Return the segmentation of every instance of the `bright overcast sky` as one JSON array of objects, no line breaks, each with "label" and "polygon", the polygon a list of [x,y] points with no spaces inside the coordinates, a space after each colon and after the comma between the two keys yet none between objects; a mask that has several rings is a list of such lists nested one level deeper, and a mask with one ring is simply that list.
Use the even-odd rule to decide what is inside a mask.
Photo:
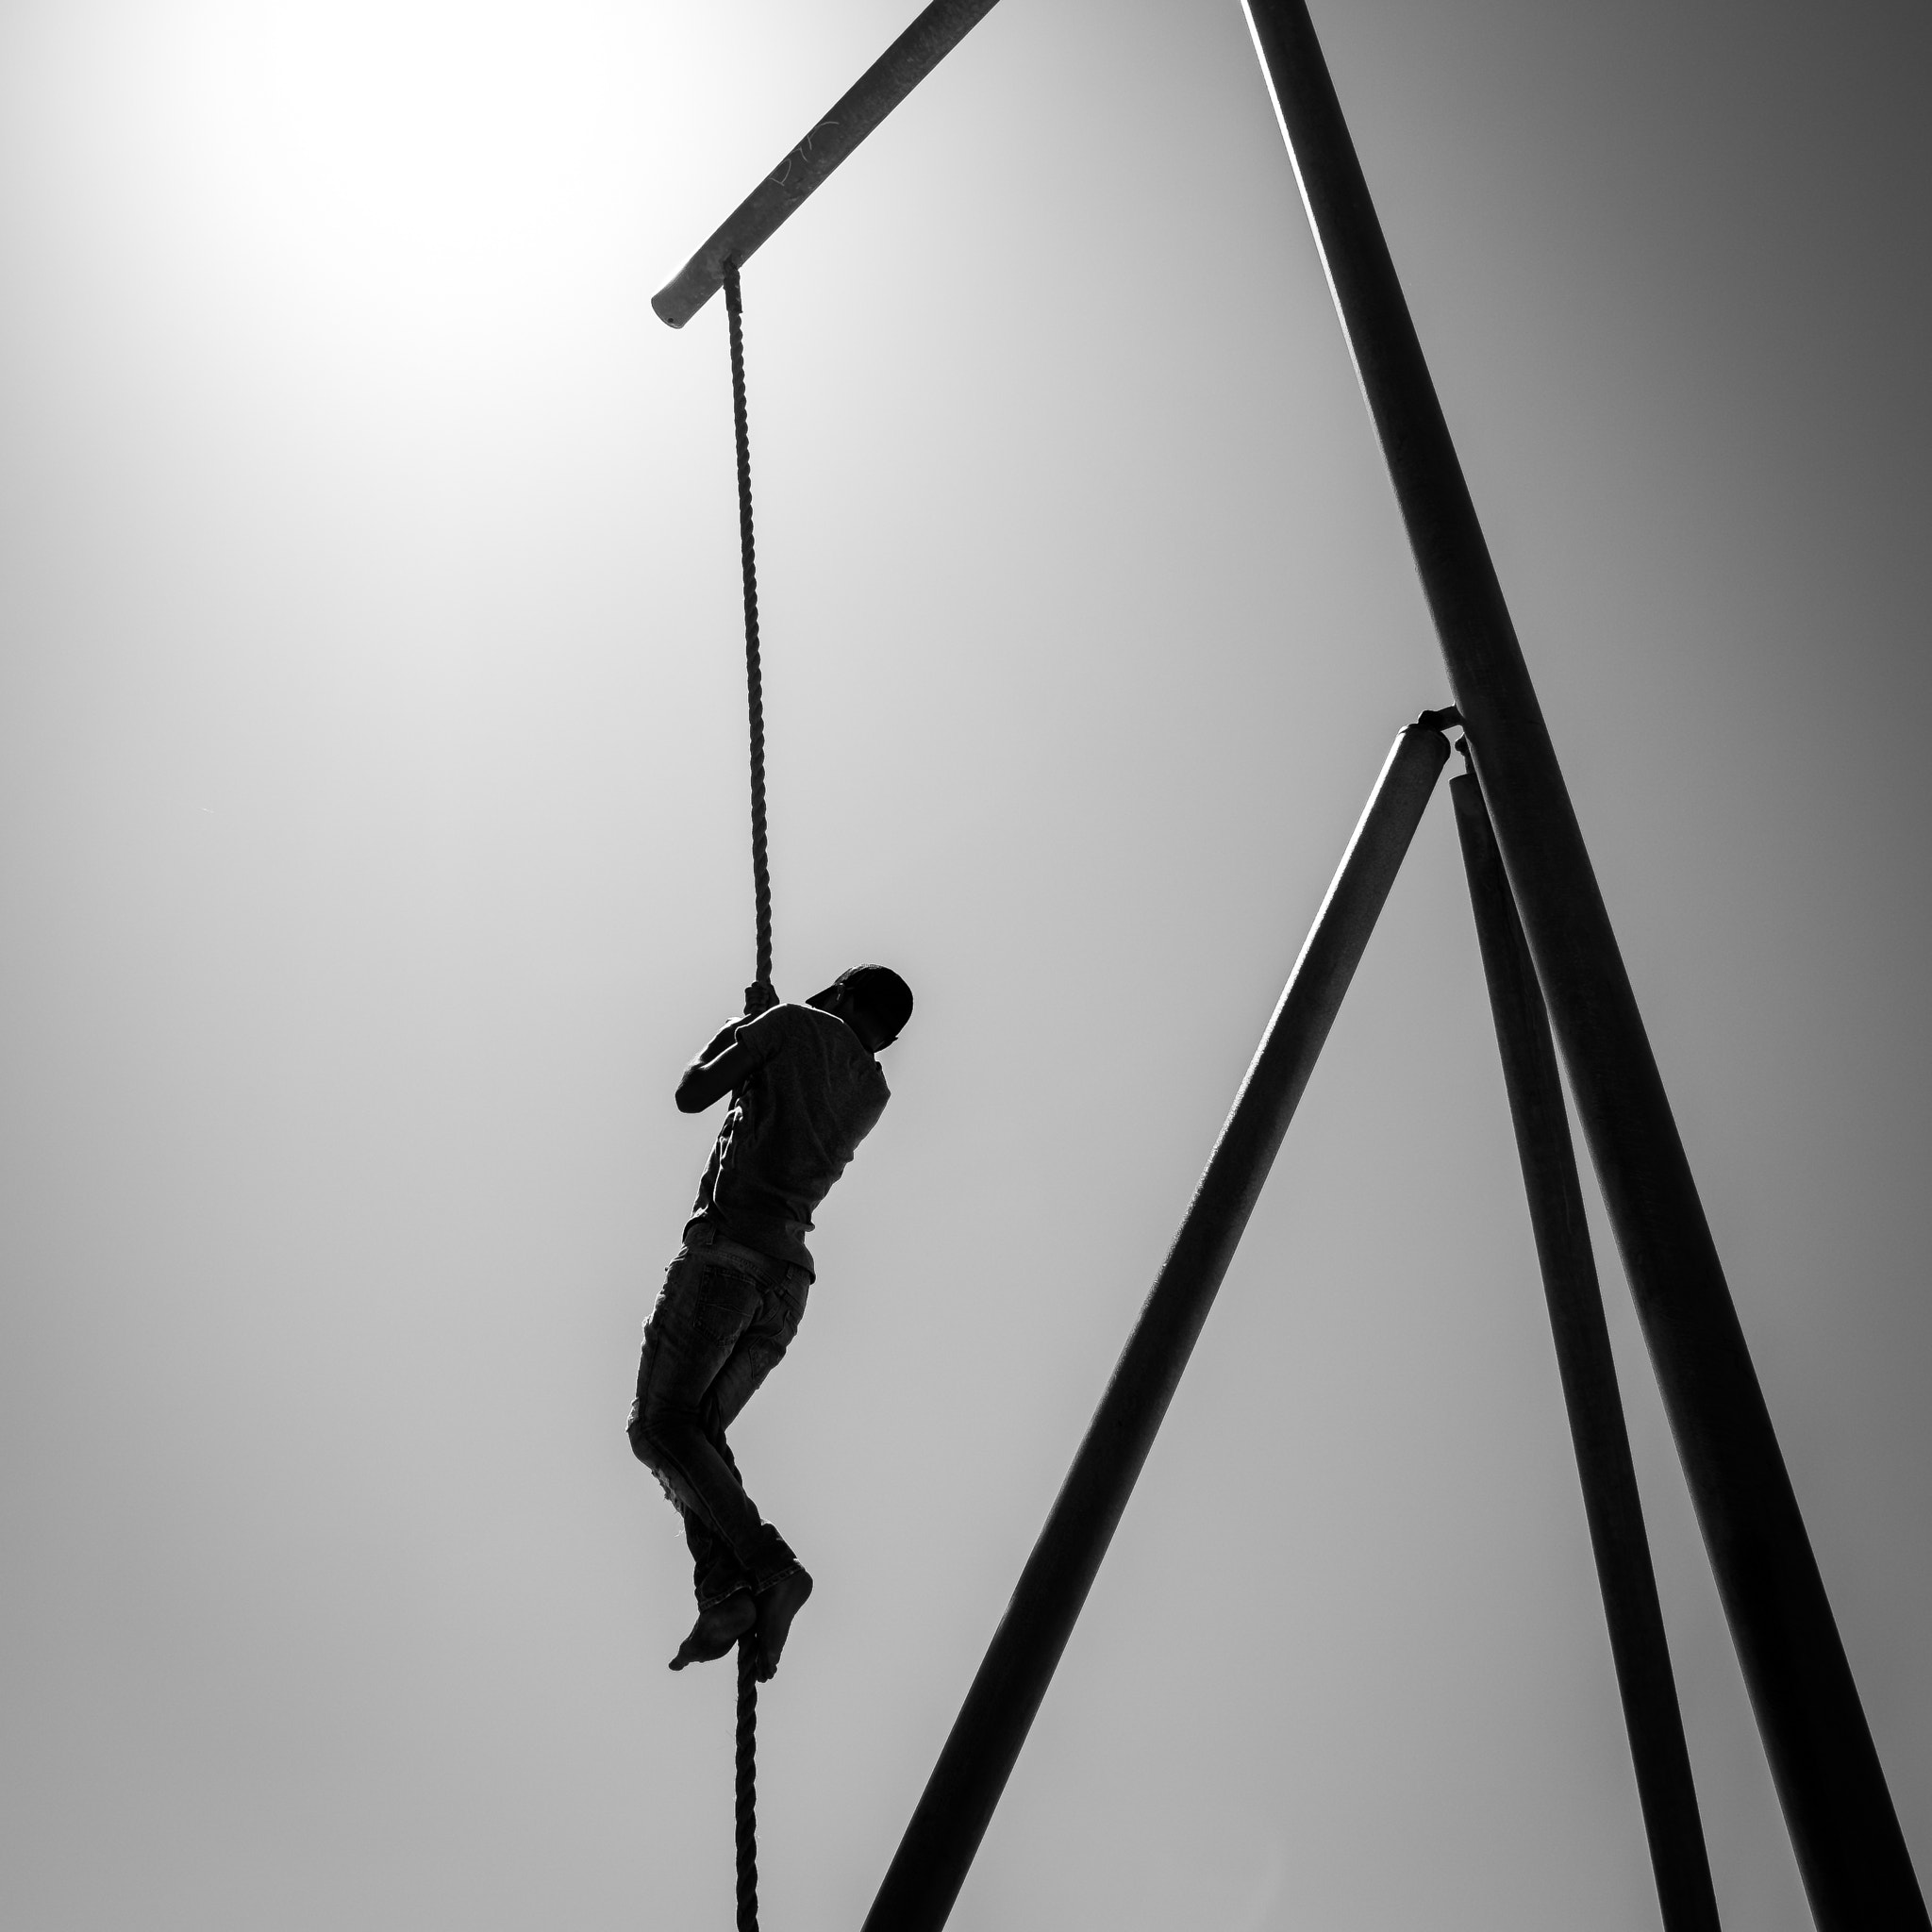
[{"label": "bright overcast sky", "polygon": [[[751,976],[736,532],[723,312],[664,330],[648,296],[909,17],[912,0],[13,0],[0,24],[0,1397],[8,1924],[54,1932],[508,1932],[727,1924],[732,1887],[729,1671],[664,1672],[690,1611],[677,1524],[623,1441],[638,1337],[714,1125],[674,1111],[672,1084]],[[920,995],[883,1123],[826,1207],[808,1322],[737,1437],[751,1486],[819,1578],[761,1716],[764,1919],[786,1932],[857,1931],[1396,727],[1448,693],[1385,479],[1235,0],[1008,0],[746,272],[781,989],[801,997],[856,958],[890,959]],[[1926,546],[1932,432],[1932,25],[1907,0],[1319,0],[1315,11],[1604,883],[1915,1857],[1932,1863],[1932,1061]],[[963,1932],[1615,1931],[1657,1916],[1446,795],[1434,803],[952,1923]],[[1739,1932],[1797,1932],[1810,1922],[1622,1278],[1599,1225],[1606,1290],[1723,1912]]]}]

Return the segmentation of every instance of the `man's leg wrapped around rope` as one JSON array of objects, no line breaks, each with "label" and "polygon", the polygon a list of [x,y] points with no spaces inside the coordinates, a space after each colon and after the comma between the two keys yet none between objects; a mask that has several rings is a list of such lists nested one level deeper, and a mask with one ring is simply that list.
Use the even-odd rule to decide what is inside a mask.
[{"label": "man's leg wrapped around rope", "polygon": [[802,1318],[809,1278],[806,1271],[724,1239],[702,1223],[688,1230],[686,1244],[670,1268],[646,1329],[628,1435],[635,1454],[657,1476],[682,1515],[693,1561],[699,1617],[672,1668],[723,1656],[755,1624],[758,1627],[760,1677],[774,1671],[792,1618],[810,1593],[811,1580],[775,1529],[763,1522],[745,1493],[724,1431],[785,1352]]}]

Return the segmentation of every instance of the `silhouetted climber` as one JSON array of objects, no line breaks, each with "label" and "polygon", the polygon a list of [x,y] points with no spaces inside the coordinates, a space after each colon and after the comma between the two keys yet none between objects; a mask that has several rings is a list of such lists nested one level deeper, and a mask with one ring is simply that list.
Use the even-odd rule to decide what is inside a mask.
[{"label": "silhouetted climber", "polygon": [[811,1577],[745,1494],[724,1432],[784,1354],[801,1321],[815,1268],[805,1241],[816,1209],[891,1097],[875,1055],[898,1037],[912,1010],[911,991],[891,968],[854,967],[804,1005],[779,1004],[766,987],[764,1010],[722,1028],[680,1077],[675,1098],[680,1110],[694,1114],[733,1094],[692,1212],[646,1327],[628,1435],[635,1454],[655,1474],[682,1515],[693,1564],[698,1617],[670,1668],[722,1657],[756,1627],[758,1678],[772,1676],[792,1621],[811,1592]]}]

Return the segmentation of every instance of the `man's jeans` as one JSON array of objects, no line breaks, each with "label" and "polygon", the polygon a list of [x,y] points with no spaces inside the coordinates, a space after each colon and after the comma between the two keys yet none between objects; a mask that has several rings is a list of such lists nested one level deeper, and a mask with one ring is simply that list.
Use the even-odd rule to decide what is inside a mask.
[{"label": "man's jeans", "polygon": [[783,1355],[803,1317],[810,1277],[805,1269],[758,1254],[699,1222],[689,1228],[646,1325],[628,1434],[633,1452],[658,1478],[683,1515],[699,1606],[706,1608],[742,1589],[762,1590],[796,1567],[794,1556],[774,1528],[762,1522],[743,1488],[724,1433]]}]

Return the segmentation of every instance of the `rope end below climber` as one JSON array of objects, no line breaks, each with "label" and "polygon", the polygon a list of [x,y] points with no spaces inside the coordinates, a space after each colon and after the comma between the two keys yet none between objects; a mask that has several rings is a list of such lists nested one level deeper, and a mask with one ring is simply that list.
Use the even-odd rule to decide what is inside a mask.
[{"label": "rope end below climber", "polygon": [[737,1866],[736,1917],[737,1932],[758,1932],[755,1779],[756,1714],[759,1641],[756,1629],[740,1640],[738,1651],[736,1759],[736,1845]]}]

